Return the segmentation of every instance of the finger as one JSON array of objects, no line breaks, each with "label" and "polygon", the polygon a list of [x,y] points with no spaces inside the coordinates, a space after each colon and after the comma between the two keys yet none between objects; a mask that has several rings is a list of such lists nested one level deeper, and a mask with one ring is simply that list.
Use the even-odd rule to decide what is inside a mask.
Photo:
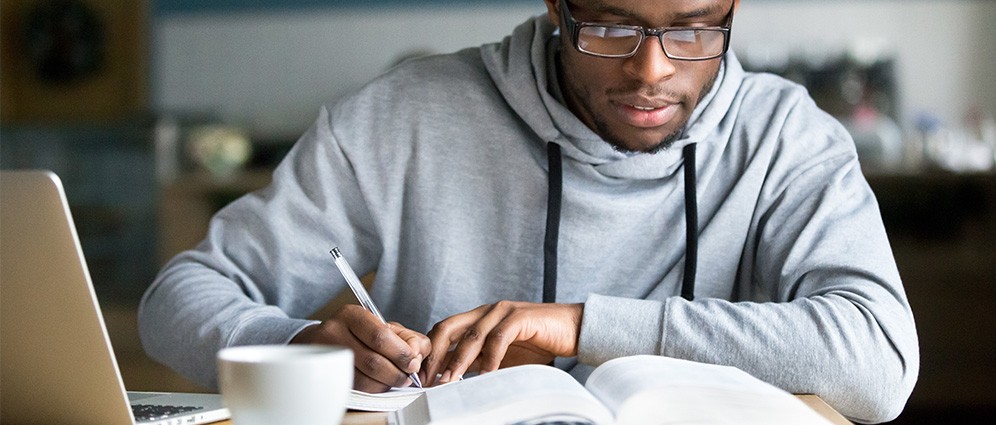
[{"label": "finger", "polygon": [[408,374],[397,367],[394,362],[381,354],[368,349],[360,351],[354,353],[354,368],[362,374],[384,385],[391,387],[403,387],[408,379]]},{"label": "finger", "polygon": [[[479,358],[476,358],[467,368],[464,374],[464,376],[470,373],[475,372],[480,370],[480,365]],[[453,350],[446,354],[448,355],[443,363],[444,365],[449,363],[452,359]],[[451,379],[450,382],[459,380],[463,378],[462,376]]]},{"label": "finger", "polygon": [[423,359],[430,354],[431,348],[431,340],[426,336],[418,332],[406,328],[395,322],[390,322],[389,326],[410,348],[416,355],[409,364],[401,369],[408,373],[415,373],[420,371]]},{"label": "finger", "polygon": [[431,346],[429,355],[425,358],[422,373],[423,385],[433,386],[437,383],[438,375],[441,366],[447,359],[447,354],[455,339],[454,334],[460,326],[451,318],[438,322],[428,334],[430,340]]},{"label": "finger", "polygon": [[[381,392],[387,390],[391,385],[377,380],[369,376],[371,368],[376,371],[384,367],[372,366],[379,359],[386,364],[389,369],[394,366],[379,354],[371,350],[351,333],[346,322],[337,320],[329,320],[320,324],[312,335],[315,339],[310,343],[321,343],[342,345],[351,349],[354,354],[354,388],[370,392]],[[380,378],[385,381],[388,378]]]},{"label": "finger", "polygon": [[362,373],[354,373],[354,381],[353,388],[362,391],[373,393],[381,393],[389,390],[392,386],[385,384]]},{"label": "finger", "polygon": [[507,317],[494,327],[485,340],[479,356],[480,368],[480,373],[487,373],[498,369],[510,345],[518,339],[519,335],[519,330],[516,325],[515,314],[513,313]]},{"label": "finger", "polygon": [[[334,344],[350,348],[354,354],[354,388],[369,391],[383,391],[382,387],[386,388],[388,384],[381,382],[372,385],[368,382],[374,379],[369,376],[371,372],[371,365],[376,363],[371,358],[383,357],[369,348],[352,333],[349,328],[349,323],[352,323],[347,314],[342,314],[333,319],[325,321],[318,325],[308,329],[307,343]],[[391,364],[384,359],[385,363]]]},{"label": "finger", "polygon": [[420,355],[412,349],[406,341],[399,336],[391,326],[382,323],[370,313],[356,306],[343,315],[350,333],[365,347],[355,354],[356,368],[366,375],[384,384],[395,386],[403,385],[409,374],[402,369],[410,367],[412,362],[419,363],[421,359],[416,360]]},{"label": "finger", "polygon": [[478,320],[467,328],[457,342],[456,346],[451,354],[450,359],[440,377],[440,382],[444,383],[453,380],[458,380],[465,373],[480,354],[485,342],[494,328],[500,324],[514,307],[509,303],[503,301],[494,305]]},{"label": "finger", "polygon": [[484,305],[468,312],[458,314],[445,319],[433,326],[428,335],[431,342],[431,350],[425,361],[424,369],[425,384],[431,386],[436,384],[443,365],[450,360],[448,354],[468,326],[476,321],[487,310]]}]

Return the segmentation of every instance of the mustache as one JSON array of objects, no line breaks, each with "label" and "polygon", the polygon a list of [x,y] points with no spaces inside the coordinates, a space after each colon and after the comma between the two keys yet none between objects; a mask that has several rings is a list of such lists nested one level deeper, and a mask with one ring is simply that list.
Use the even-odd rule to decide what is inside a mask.
[{"label": "mustache", "polygon": [[605,94],[612,96],[623,95],[636,95],[648,98],[659,98],[675,100],[683,100],[686,96],[678,92],[666,88],[662,86],[652,86],[641,84],[630,84],[632,85],[608,89]]}]

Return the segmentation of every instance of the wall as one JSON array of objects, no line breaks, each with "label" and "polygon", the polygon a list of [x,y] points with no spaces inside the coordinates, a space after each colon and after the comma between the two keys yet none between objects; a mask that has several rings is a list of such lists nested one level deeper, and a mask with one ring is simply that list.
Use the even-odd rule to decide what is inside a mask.
[{"label": "wall", "polygon": [[525,5],[521,2],[508,6],[464,6],[449,8],[434,6],[414,8],[390,7],[248,12],[221,14],[179,14],[160,18],[153,30],[153,81],[154,107],[163,110],[188,110],[216,112],[223,118],[246,125],[265,138],[296,137],[316,116],[319,105],[357,87],[384,70],[406,52],[417,50],[447,52],[500,39],[528,17],[543,10],[541,4]]},{"label": "wall", "polygon": [[959,122],[968,107],[978,104],[991,114],[996,114],[996,54],[996,2],[988,0],[981,1],[949,0],[932,1],[914,0],[862,1],[747,1],[742,1],[742,13],[737,16],[733,46],[741,54],[747,47],[765,44],[790,47],[800,50],[836,49],[857,44],[873,48],[878,45],[894,52],[900,96],[900,110],[906,123],[915,115],[923,111],[931,111],[950,123]]},{"label": "wall", "polygon": [[[455,1],[412,7],[409,3],[380,0],[375,7],[338,6],[315,7],[313,2],[299,0],[309,7],[274,7],[242,11],[184,10],[180,7],[158,11],[152,27],[152,78],[153,106],[159,110],[212,112],[224,119],[245,125],[263,138],[294,138],[311,122],[319,105],[354,88],[381,72],[406,51],[422,49],[444,52],[500,39],[526,18],[545,10],[541,1],[487,2],[476,5]],[[733,47],[741,55],[754,46],[814,47],[818,49],[840,49],[858,43],[883,46],[895,53],[900,107],[904,123],[921,110],[930,110],[949,123],[958,122],[968,106],[978,103],[994,114],[996,109],[996,43],[996,2],[976,0],[925,0],[807,1],[745,0],[735,21]]]}]

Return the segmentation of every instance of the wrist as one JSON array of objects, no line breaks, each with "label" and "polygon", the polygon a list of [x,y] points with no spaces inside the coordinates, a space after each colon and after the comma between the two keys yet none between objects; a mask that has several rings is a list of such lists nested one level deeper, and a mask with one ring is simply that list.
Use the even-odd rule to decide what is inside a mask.
[{"label": "wrist", "polygon": [[315,341],[316,335],[318,331],[319,327],[318,323],[307,326],[300,330],[289,342],[289,344],[309,344]]},{"label": "wrist", "polygon": [[573,345],[574,349],[572,351],[571,356],[577,356],[579,350],[583,317],[584,313],[584,303],[570,304],[571,310],[572,321],[574,325],[574,332],[573,330],[574,338]]}]

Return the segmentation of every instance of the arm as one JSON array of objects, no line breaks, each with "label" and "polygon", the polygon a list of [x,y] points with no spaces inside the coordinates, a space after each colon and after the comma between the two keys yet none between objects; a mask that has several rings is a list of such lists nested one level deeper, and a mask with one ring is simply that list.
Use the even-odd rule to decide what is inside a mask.
[{"label": "arm", "polygon": [[[216,388],[215,355],[220,348],[236,345],[261,344],[286,344],[299,335],[299,342],[341,343],[356,349],[358,384],[366,372],[380,363],[373,358],[377,349],[392,353],[394,364],[408,366],[420,344],[409,335],[400,336],[401,328],[387,333],[368,316],[349,310],[322,324],[306,319],[346,286],[327,253],[334,244],[355,255],[354,263],[361,272],[372,270],[381,253],[377,229],[352,170],[352,166],[332,132],[329,113],[324,109],[315,126],[303,136],[274,173],[272,186],[245,196],[220,211],[212,220],[205,240],[195,249],[180,254],[166,265],[144,296],[139,311],[140,334],[146,353],[206,388]],[[332,323],[346,324],[344,328],[326,326]],[[378,379],[391,380],[390,376],[379,375]],[[357,333],[346,333],[343,329],[355,329]],[[381,342],[359,343],[380,338]],[[405,377],[400,369],[393,375]]]},{"label": "arm", "polygon": [[[580,362],[593,365],[624,355],[653,354],[735,366],[791,392],[818,394],[844,414],[859,421],[876,422],[897,416],[915,384],[919,362],[915,328],[874,197],[861,175],[853,152],[838,152],[802,163],[766,189],[753,220],[741,266],[739,300],[702,298],[689,302],[677,296],[652,301],[593,295],[571,316],[570,305],[501,302],[445,319],[429,333],[434,349],[425,368],[430,375],[437,371],[450,380],[469,369],[493,370],[516,346],[536,355],[531,362],[544,363],[556,356],[577,355]],[[729,282],[699,282],[700,288],[729,288]],[[710,248],[730,249],[729,244]]]},{"label": "arm", "polygon": [[[762,288],[771,302],[736,302],[718,299],[698,299],[692,302],[676,297],[661,301],[634,300],[592,295],[587,301],[579,345],[579,361],[595,365],[619,356],[650,353],[711,363],[733,365],[793,393],[816,393],[845,415],[860,422],[881,422],[895,417],[902,409],[915,383],[919,362],[915,327],[874,198],[860,173],[853,155],[836,156],[804,170],[776,191],[757,219],[748,245],[757,244],[743,276],[750,286]],[[633,329],[632,333],[620,334],[617,329]]]}]

